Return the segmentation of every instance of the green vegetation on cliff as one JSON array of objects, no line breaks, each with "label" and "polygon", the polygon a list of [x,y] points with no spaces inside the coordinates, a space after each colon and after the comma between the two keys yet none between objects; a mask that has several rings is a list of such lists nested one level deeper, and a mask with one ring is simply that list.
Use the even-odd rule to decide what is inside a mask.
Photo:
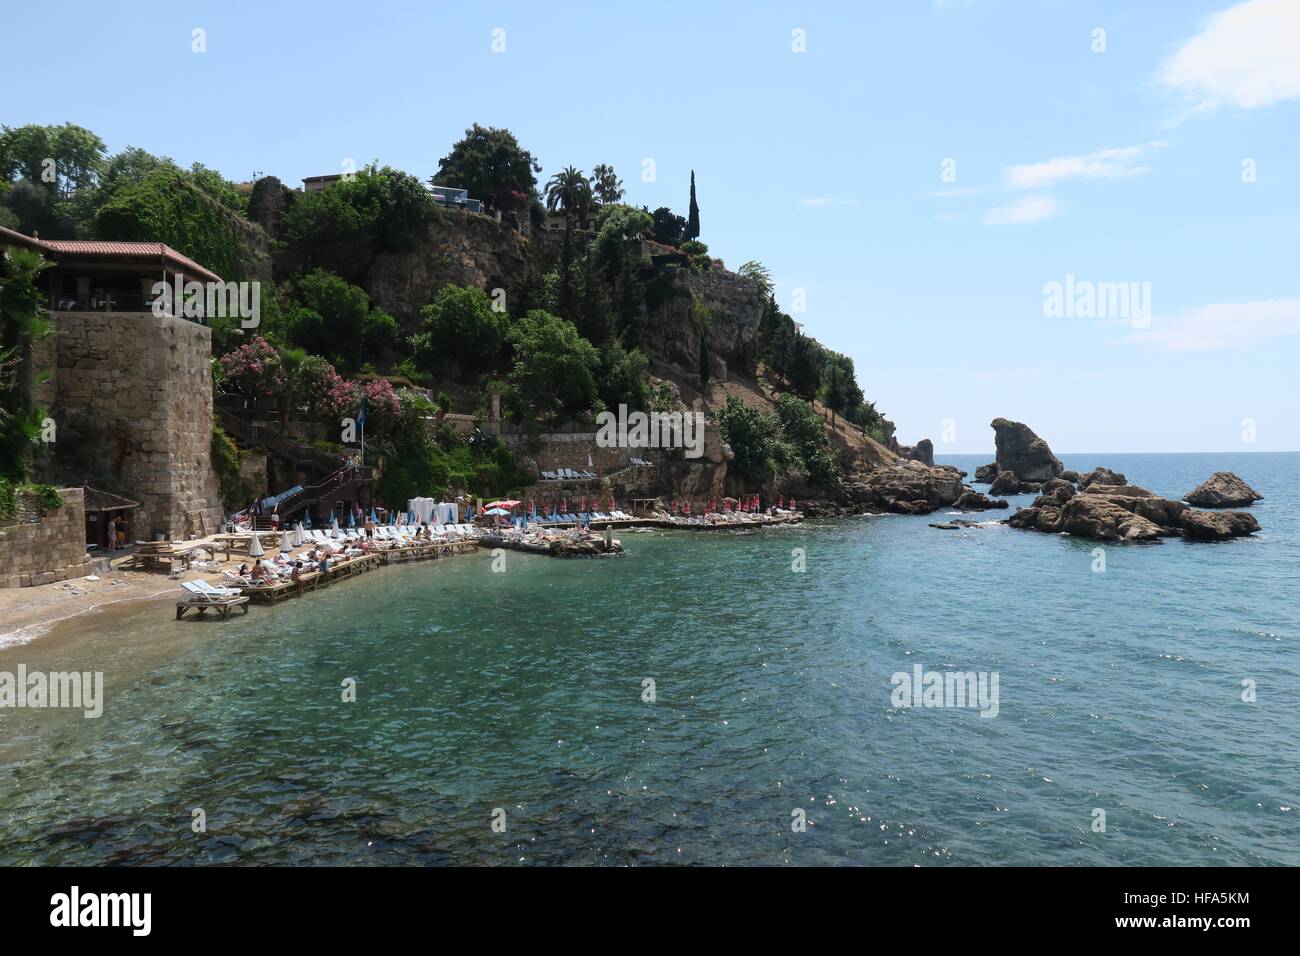
[{"label": "green vegetation on cliff", "polygon": [[[340,417],[356,416],[365,397],[368,442],[385,461],[385,493],[473,486],[491,493],[516,477],[507,451],[430,427],[439,412],[482,410],[499,390],[506,414],[529,428],[589,419],[600,410],[625,405],[634,410],[681,408],[675,386],[652,378],[652,357],[708,396],[718,368],[769,377],[784,392],[773,415],[729,403],[719,414],[737,452],[736,470],[750,479],[798,468],[816,482],[833,485],[839,472],[820,409],[880,438],[883,420],[863,394],[852,360],[808,338],[776,304],[770,272],[754,260],[728,275],[702,240],[695,176],[691,173],[687,215],[625,205],[623,184],[612,165],[565,165],[538,186],[542,165],[508,130],[473,125],[442,157],[428,183],[464,188],[503,224],[441,207],[423,179],[375,162],[317,192],[291,191],[272,176],[240,185],[199,164],[187,169],[133,146],[110,157],[93,132],[66,124],[60,127],[29,126],[0,130],[0,220],[48,235],[163,241],[229,280],[261,279],[261,328],[253,335],[214,321],[216,388],[238,393],[245,405],[312,429],[316,441],[337,445]],[[713,295],[717,287],[739,289],[747,302],[764,301],[755,356],[752,335],[743,350],[726,351],[735,315]],[[214,432],[214,460],[233,494],[237,467],[226,441]],[[564,220],[562,242],[544,232],[547,205]],[[45,156],[56,157],[59,175],[52,181],[43,176]]]}]

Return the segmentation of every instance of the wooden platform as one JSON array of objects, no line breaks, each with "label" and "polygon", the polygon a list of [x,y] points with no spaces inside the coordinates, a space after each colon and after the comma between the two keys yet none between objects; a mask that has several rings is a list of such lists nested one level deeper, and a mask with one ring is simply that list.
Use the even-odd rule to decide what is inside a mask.
[{"label": "wooden platform", "polygon": [[332,558],[327,579],[319,570],[301,574],[301,586],[289,580],[278,580],[271,584],[241,587],[241,594],[250,599],[266,603],[272,603],[320,588],[371,570],[382,565],[432,559],[477,551],[478,540],[455,541],[426,543],[421,545],[380,550],[338,562]]}]

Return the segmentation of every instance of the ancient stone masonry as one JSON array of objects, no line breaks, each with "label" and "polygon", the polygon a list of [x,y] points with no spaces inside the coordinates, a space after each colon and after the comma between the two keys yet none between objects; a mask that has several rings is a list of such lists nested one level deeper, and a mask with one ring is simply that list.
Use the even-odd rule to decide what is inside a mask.
[{"label": "ancient stone masonry", "polygon": [[90,560],[85,551],[84,491],[81,487],[58,489],[64,503],[58,508],[43,512],[32,496],[21,494],[19,513],[10,524],[0,527],[0,587],[14,587],[46,584],[84,576],[91,572]]},{"label": "ancient stone masonry", "polygon": [[217,478],[212,471],[210,453],[212,426],[211,345],[209,329],[191,321],[145,313],[63,312],[51,314],[57,334],[42,344],[40,367],[50,369],[53,377],[38,390],[38,399],[50,409],[58,430],[54,453],[58,458],[69,444],[77,447],[78,464],[89,471],[83,479],[92,482],[109,475],[142,506],[131,516],[132,535],[139,539],[158,532],[175,539],[217,531],[222,517]]}]

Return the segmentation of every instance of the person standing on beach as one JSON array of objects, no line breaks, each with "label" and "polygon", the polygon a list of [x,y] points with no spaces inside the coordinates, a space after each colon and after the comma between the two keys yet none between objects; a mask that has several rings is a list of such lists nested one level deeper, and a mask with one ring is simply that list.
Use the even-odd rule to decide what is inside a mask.
[{"label": "person standing on beach", "polygon": [[108,544],[110,551],[116,550],[117,537],[116,536],[116,517],[110,517],[107,525]]},{"label": "person standing on beach", "polygon": [[375,524],[371,518],[367,515],[364,525],[364,531],[366,539],[374,539]]}]

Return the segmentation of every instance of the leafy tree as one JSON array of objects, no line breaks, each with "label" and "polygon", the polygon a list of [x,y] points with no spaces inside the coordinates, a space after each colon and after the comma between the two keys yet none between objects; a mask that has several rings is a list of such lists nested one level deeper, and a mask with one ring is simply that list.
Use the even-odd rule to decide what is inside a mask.
[{"label": "leafy tree", "polygon": [[94,187],[101,171],[106,147],[103,141],[91,131],[69,122],[58,126],[27,125],[19,127],[0,126],[0,178],[9,181],[20,177],[32,183],[45,185],[61,199],[69,199],[76,192]]},{"label": "leafy tree", "polygon": [[33,250],[12,248],[5,251],[0,263],[0,475],[19,483],[29,478],[34,448],[42,416],[34,398],[38,376],[35,357],[35,343],[52,333],[43,305],[44,295],[39,282],[39,274],[51,264]]},{"label": "leafy tree", "polygon": [[679,246],[685,237],[686,219],[673,213],[668,207],[658,207],[652,214],[653,238],[660,243],[675,246]]},{"label": "leafy tree", "polygon": [[718,413],[721,434],[734,454],[733,466],[741,476],[754,481],[764,481],[779,469],[791,457],[785,444],[778,419],[746,404],[738,396],[730,395]]},{"label": "leafy tree", "polygon": [[684,235],[685,239],[697,239],[700,234],[699,210],[696,197],[695,173],[691,170],[689,210],[686,229]]},{"label": "leafy tree", "polygon": [[834,423],[836,414],[844,415],[851,409],[861,404],[863,400],[862,392],[856,381],[853,360],[847,356],[827,349],[822,349],[823,361],[822,383],[819,398],[832,411],[832,426]]},{"label": "leafy tree", "polygon": [[602,204],[611,204],[620,202],[625,193],[622,182],[616,174],[612,166],[605,164],[598,164],[593,168],[591,180],[593,191],[597,200]]},{"label": "leafy tree", "polygon": [[572,323],[541,310],[532,310],[512,328],[510,338],[515,350],[514,365],[508,377],[509,399],[516,412],[528,421],[539,417],[554,423],[563,417],[592,409],[598,402],[595,377],[600,365],[600,356],[592,344],[583,338]]},{"label": "leafy tree", "polygon": [[[626,334],[633,325],[645,301],[645,287],[638,276],[645,259],[639,240],[653,227],[649,212],[622,205],[616,204],[602,208],[598,221],[599,227],[596,239],[588,251],[587,258],[596,262],[609,288],[609,298],[616,306],[620,321],[619,333]],[[598,337],[583,327],[584,334],[594,342],[603,343],[608,336],[608,331]]]},{"label": "leafy tree", "polygon": [[297,277],[288,316],[290,343],[333,358],[341,368],[355,370],[365,362],[378,357],[395,339],[396,323],[392,316],[371,307],[369,297],[364,290],[325,270],[314,270]]},{"label": "leafy tree", "polygon": [[828,440],[824,421],[809,404],[791,395],[782,395],[778,402],[777,414],[785,440],[792,446],[812,479],[819,484],[828,484],[834,482],[838,475],[838,465]]},{"label": "leafy tree", "polygon": [[242,220],[192,181],[186,174],[163,167],[140,182],[122,187],[98,212],[95,222],[95,236],[105,239],[165,242],[228,280],[240,279],[245,271],[246,256],[242,230],[249,228]]},{"label": "leafy tree", "polygon": [[285,215],[287,242],[307,268],[323,268],[354,282],[363,281],[375,257],[381,252],[404,251],[412,248],[427,224],[437,215],[436,204],[426,189],[415,177],[388,167],[379,168],[372,164],[357,172],[353,179],[342,179],[325,189],[298,196]]},{"label": "leafy tree", "polygon": [[773,281],[769,270],[759,262],[755,260],[751,260],[742,264],[737,270],[737,274],[743,277],[754,281],[758,284],[760,295],[766,300],[772,296],[774,287]]},{"label": "leafy tree", "polygon": [[484,127],[475,123],[439,162],[438,171],[430,180],[433,184],[467,189],[471,197],[482,199],[489,207],[503,210],[517,208],[518,197],[529,198],[536,194],[536,173],[541,172],[541,166],[528,151],[522,148],[513,134],[508,129]]},{"label": "leafy tree", "polygon": [[648,410],[652,399],[648,371],[649,363],[645,355],[638,349],[626,350],[619,342],[611,342],[602,350],[599,389],[599,395],[607,408],[615,409],[621,404],[625,404],[629,411]]},{"label": "leafy tree", "polygon": [[462,371],[495,367],[508,333],[509,320],[505,313],[494,311],[491,299],[481,288],[450,285],[440,290],[434,301],[421,310],[422,323],[419,332],[410,339],[415,366],[429,373],[444,371],[449,364],[455,364]]},{"label": "leafy tree", "polygon": [[7,214],[6,219],[13,222],[13,228],[26,234],[38,233],[43,238],[70,238],[77,235],[77,224],[74,216],[69,213],[69,204],[60,201],[54,191],[26,180],[18,180],[0,194],[0,208]]},{"label": "leafy tree", "polygon": [[157,156],[139,147],[130,146],[106,160],[99,179],[97,200],[101,204],[109,200],[121,188],[141,182],[160,171],[180,172],[179,166],[169,157]]},{"label": "leafy tree", "polygon": [[788,377],[790,388],[801,398],[810,401],[815,397],[821,385],[822,366],[819,345],[809,337],[797,333],[792,344]]}]

